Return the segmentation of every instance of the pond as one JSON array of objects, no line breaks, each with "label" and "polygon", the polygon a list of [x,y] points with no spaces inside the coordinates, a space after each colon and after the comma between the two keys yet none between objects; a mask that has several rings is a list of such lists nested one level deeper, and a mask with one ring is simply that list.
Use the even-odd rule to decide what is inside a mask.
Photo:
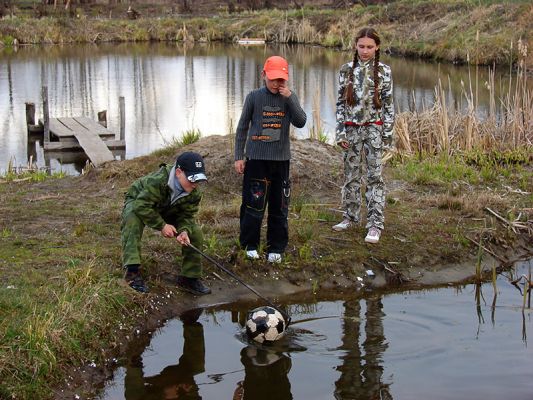
[{"label": "pond", "polygon": [[116,371],[114,379],[106,385],[100,398],[104,400],[165,399],[306,399],[310,400],[337,399],[454,399],[530,399],[533,392],[533,351],[528,344],[528,334],[533,327],[530,303],[523,309],[522,285],[515,286],[510,282],[521,276],[531,274],[533,259],[518,265],[514,271],[504,273],[497,278],[495,291],[492,283],[452,286],[426,290],[392,293],[372,291],[347,294],[342,299],[286,304],[293,320],[284,337],[269,347],[250,343],[243,333],[242,324],[247,308],[241,304],[231,304],[185,313],[181,317],[167,321],[149,340],[149,345],[142,349],[133,349]]},{"label": "pond", "polygon": [[[128,159],[149,153],[170,143],[188,130],[197,129],[204,135],[234,133],[246,94],[261,84],[260,74],[264,60],[272,54],[281,54],[291,62],[290,85],[297,94],[308,115],[308,123],[304,128],[294,130],[298,138],[308,137],[311,129],[325,133],[332,143],[334,134],[337,77],[340,66],[351,59],[351,53],[311,46],[251,46],[216,44],[184,44],[147,43],[36,47],[22,47],[17,50],[0,49],[0,124],[0,172],[5,171],[10,160],[14,166],[25,165],[30,156],[39,165],[77,175],[85,163],[85,159],[67,154],[45,157],[38,141],[28,140],[26,129],[25,102],[33,102],[36,106],[36,119],[42,118],[41,87],[48,86],[50,117],[84,116],[97,120],[98,111],[107,110],[108,128],[116,134],[120,129],[119,96],[125,98],[125,153],[116,156]],[[488,68],[473,68],[388,57],[384,55],[381,59],[392,66],[395,86],[395,104],[398,111],[431,106],[436,86],[440,79],[447,94],[449,104],[459,108],[466,105],[462,93],[465,89],[477,94],[478,112],[487,113],[490,93],[484,84],[489,80]],[[503,70],[496,74],[496,94],[505,93],[509,71]]]}]

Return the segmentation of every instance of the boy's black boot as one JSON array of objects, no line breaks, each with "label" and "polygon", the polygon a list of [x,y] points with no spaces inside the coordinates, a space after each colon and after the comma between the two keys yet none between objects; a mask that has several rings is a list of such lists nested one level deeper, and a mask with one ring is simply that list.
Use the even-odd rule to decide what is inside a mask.
[{"label": "boy's black boot", "polygon": [[129,286],[133,289],[141,293],[147,293],[149,292],[149,288],[145,285],[143,278],[141,276],[140,272],[136,271],[138,272],[127,271],[125,275],[125,279]]},{"label": "boy's black boot", "polygon": [[198,278],[191,278],[179,275],[177,281],[178,287],[190,293],[197,295],[203,295],[210,294],[211,292],[210,288],[204,285],[202,281]]}]

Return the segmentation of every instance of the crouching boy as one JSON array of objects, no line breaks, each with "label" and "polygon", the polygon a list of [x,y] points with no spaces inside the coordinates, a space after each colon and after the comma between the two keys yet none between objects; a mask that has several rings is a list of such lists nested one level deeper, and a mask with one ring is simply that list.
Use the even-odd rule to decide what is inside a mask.
[{"label": "crouching boy", "polygon": [[200,279],[202,274],[201,255],[187,245],[192,243],[196,248],[201,248],[203,238],[201,230],[194,220],[198,211],[201,198],[201,193],[197,188],[200,182],[207,181],[203,159],[198,153],[190,152],[185,152],[177,157],[175,165],[162,164],[159,170],[136,180],[126,193],[124,206],[122,214],[121,233],[124,269],[126,269],[125,278],[130,287],[142,293],[149,292],[141,275],[141,239],[145,225],[161,232],[163,237],[173,239],[182,245],[183,260],[177,283],[178,287],[196,295],[203,295],[212,292]]}]

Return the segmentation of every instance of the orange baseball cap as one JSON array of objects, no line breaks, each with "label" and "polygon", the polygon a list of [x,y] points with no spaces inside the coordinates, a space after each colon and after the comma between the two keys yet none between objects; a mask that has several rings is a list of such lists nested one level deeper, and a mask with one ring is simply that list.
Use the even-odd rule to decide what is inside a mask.
[{"label": "orange baseball cap", "polygon": [[277,56],[272,56],[265,61],[264,68],[265,73],[268,79],[273,80],[277,79],[281,79],[288,80],[289,75],[288,74],[289,70],[287,61],[283,57]]}]

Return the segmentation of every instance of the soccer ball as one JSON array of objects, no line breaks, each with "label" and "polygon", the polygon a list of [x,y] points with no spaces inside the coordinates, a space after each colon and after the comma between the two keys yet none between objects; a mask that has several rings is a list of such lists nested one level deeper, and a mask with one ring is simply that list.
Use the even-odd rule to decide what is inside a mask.
[{"label": "soccer ball", "polygon": [[259,343],[264,343],[273,342],[281,338],[284,334],[287,323],[281,313],[272,307],[268,306],[264,306],[255,309],[249,312],[247,316],[246,327],[246,332],[248,337]]}]

